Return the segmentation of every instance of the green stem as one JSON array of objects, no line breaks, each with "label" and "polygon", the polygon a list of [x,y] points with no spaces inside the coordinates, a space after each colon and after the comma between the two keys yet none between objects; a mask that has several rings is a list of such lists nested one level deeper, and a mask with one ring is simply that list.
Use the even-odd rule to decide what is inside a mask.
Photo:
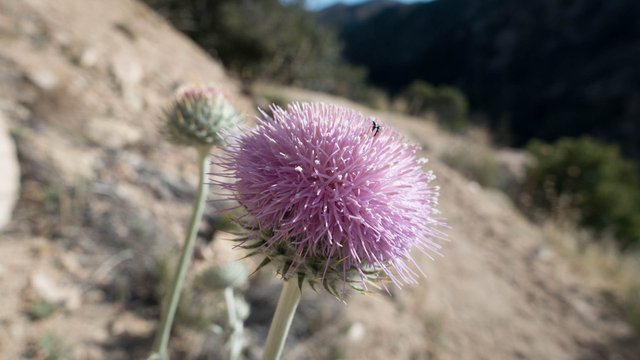
[{"label": "green stem", "polygon": [[192,257],[195,246],[198,229],[205,206],[207,196],[208,182],[207,175],[209,167],[209,161],[207,158],[209,148],[198,148],[198,158],[200,175],[197,193],[187,234],[178,266],[168,297],[168,302],[162,316],[161,325],[157,332],[153,352],[149,360],[168,360],[168,344],[172,327],[179,302],[182,289],[190,261]]},{"label": "green stem", "polygon": [[297,281],[290,280],[284,282],[284,284],[269,331],[267,338],[263,356],[263,360],[278,360],[282,353],[284,346],[295,312],[300,300],[301,292]]}]

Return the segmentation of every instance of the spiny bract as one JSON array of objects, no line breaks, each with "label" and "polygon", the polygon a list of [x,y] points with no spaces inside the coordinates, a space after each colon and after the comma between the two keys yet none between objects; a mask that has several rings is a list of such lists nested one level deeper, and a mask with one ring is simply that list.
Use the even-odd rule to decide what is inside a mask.
[{"label": "spiny bract", "polygon": [[168,138],[175,143],[182,145],[197,146],[203,146],[220,145],[223,141],[222,134],[235,127],[242,122],[242,116],[229,101],[222,91],[214,87],[189,87],[178,91],[174,104],[166,113],[166,120],[165,132]]}]

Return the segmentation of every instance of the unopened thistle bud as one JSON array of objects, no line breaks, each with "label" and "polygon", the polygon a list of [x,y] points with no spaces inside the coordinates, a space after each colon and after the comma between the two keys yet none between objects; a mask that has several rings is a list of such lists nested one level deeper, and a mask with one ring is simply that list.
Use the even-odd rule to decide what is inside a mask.
[{"label": "unopened thistle bud", "polygon": [[214,87],[189,87],[178,91],[175,102],[166,113],[167,120],[165,130],[167,137],[176,144],[193,146],[220,145],[223,141],[221,133],[238,125],[242,121],[242,116],[229,101],[222,91]]},{"label": "unopened thistle bud", "polygon": [[205,271],[198,279],[198,283],[201,287],[216,290],[221,290],[229,287],[236,288],[241,286],[247,282],[248,276],[245,266],[242,263],[235,261],[222,265],[213,267]]},{"label": "unopened thistle bud", "polygon": [[283,109],[273,105],[272,114],[258,120],[258,126],[226,147],[218,159],[221,166],[236,182],[220,182],[247,211],[246,226],[251,232],[240,246],[253,250],[252,254],[264,257],[262,264],[273,263],[285,280],[292,278],[313,285],[320,284],[335,296],[342,297],[344,284],[362,291],[385,278],[399,286],[416,282],[419,272],[411,254],[413,249],[427,253],[439,253],[440,246],[437,241],[445,236],[439,230],[444,224],[438,217],[438,187],[432,185],[433,174],[422,170],[423,161],[417,157],[418,147],[407,143],[400,134],[373,119],[346,108],[319,103],[294,103]]}]

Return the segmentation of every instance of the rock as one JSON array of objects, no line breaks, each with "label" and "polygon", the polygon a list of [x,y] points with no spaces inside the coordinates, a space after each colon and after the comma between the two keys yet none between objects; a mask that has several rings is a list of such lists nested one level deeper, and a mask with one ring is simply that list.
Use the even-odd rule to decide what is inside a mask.
[{"label": "rock", "polygon": [[15,148],[13,141],[9,135],[3,115],[0,112],[0,169],[2,169],[2,176],[0,176],[0,229],[6,225],[10,221],[14,206],[19,196],[20,174],[20,170]]},{"label": "rock", "polygon": [[77,142],[58,133],[47,133],[37,138],[27,138],[19,143],[20,154],[26,165],[37,164],[41,176],[51,176],[45,171],[54,172],[60,179],[60,185],[65,184],[72,184],[76,185],[81,181],[95,178],[95,170],[102,162],[98,149],[77,146]]},{"label": "rock", "polygon": [[87,280],[90,276],[90,272],[84,269],[80,264],[78,258],[76,254],[66,253],[59,256],[59,260],[64,269],[76,277],[80,279]]},{"label": "rock", "polygon": [[555,256],[554,252],[546,246],[542,244],[539,244],[534,250],[534,258],[543,262],[547,262],[552,260]]},{"label": "rock", "polygon": [[29,79],[41,90],[46,91],[50,91],[55,89],[59,85],[59,80],[57,76],[53,73],[44,69],[40,69],[29,73],[28,74]]},{"label": "rock", "polygon": [[126,88],[138,85],[142,79],[144,74],[143,69],[139,62],[134,58],[123,53],[115,55],[112,59],[111,64],[112,73],[119,84],[122,88]]},{"label": "rock", "polygon": [[90,120],[84,130],[86,137],[92,142],[97,145],[111,149],[120,149],[134,144],[140,141],[142,137],[142,133],[138,129],[124,123],[119,122],[114,119],[106,118],[96,118]]},{"label": "rock", "polygon": [[126,105],[133,111],[138,111],[142,109],[144,105],[144,101],[139,86],[144,76],[144,70],[140,63],[133,56],[123,53],[113,56],[111,63],[111,72],[119,86]]},{"label": "rock", "polygon": [[69,286],[61,286],[57,284],[49,277],[43,273],[39,272],[35,272],[31,276],[29,281],[30,289],[34,292],[37,297],[50,303],[64,305],[69,310],[74,310],[80,307],[81,303],[81,293],[79,289]]},{"label": "rock", "polygon": [[366,329],[364,325],[362,323],[356,322],[350,326],[347,332],[347,338],[352,342],[359,342],[364,339],[364,338],[366,334]]},{"label": "rock", "polygon": [[115,337],[126,335],[133,337],[145,337],[152,333],[155,329],[155,322],[138,317],[130,313],[124,313],[116,319],[110,324],[110,334]]},{"label": "rock", "polygon": [[98,52],[94,47],[88,47],[83,49],[79,56],[78,62],[80,66],[87,68],[92,68],[96,66],[99,62],[100,56]]},{"label": "rock", "polygon": [[74,64],[87,69],[96,67],[98,64],[100,59],[100,55],[98,51],[95,47],[87,45],[79,41],[70,41],[65,44],[60,44],[64,52],[70,61]]}]

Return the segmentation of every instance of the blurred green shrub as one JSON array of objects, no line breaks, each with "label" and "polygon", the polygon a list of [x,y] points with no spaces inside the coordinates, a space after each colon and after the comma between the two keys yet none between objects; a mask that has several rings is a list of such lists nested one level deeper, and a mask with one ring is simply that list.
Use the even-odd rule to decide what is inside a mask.
[{"label": "blurred green shrub", "polygon": [[[182,290],[175,317],[176,324],[188,327],[194,330],[200,331],[204,331],[210,327],[216,319],[220,317],[224,312],[219,308],[223,300],[221,296],[208,296],[197,291],[193,285],[191,279],[187,279],[187,285]],[[149,281],[153,289],[153,300],[157,305],[161,306],[167,292],[170,291],[174,278],[175,270],[168,257],[163,255],[156,258],[154,266],[150,271],[149,276]]]},{"label": "blurred green shrub", "polygon": [[30,352],[33,358],[48,360],[53,360],[68,359],[72,353],[72,349],[65,343],[63,339],[56,334],[51,332],[48,332],[35,343],[30,344],[31,346]]},{"label": "blurred green shrub", "polygon": [[493,188],[501,191],[511,196],[517,190],[518,176],[505,164],[498,160],[496,156],[496,152],[487,145],[480,145],[471,143],[464,146],[456,147],[442,154],[440,158],[443,162],[460,173],[468,179],[473,181],[486,188]]},{"label": "blurred green shrub", "polygon": [[443,154],[441,160],[446,164],[459,172],[467,178],[476,182],[484,187],[497,187],[499,175],[500,167],[495,158],[485,151],[476,152],[466,151],[463,149],[457,149]]},{"label": "blurred green shrub", "polygon": [[186,34],[207,51],[222,61],[224,65],[243,80],[249,82],[261,79],[335,94],[372,105],[376,105],[380,92],[366,83],[367,72],[362,68],[353,66],[345,62],[340,54],[342,46],[334,31],[317,25],[312,16],[304,8],[304,1],[254,0],[143,0],[165,17],[179,30]]},{"label": "blurred green shrub", "polygon": [[623,313],[633,326],[640,330],[640,285],[635,286],[629,287],[623,295],[619,305],[621,306]]},{"label": "blurred green shrub", "polygon": [[524,185],[524,194],[528,196],[530,204],[550,210],[557,209],[559,204],[566,204],[569,208],[577,211],[579,222],[598,231],[612,234],[623,249],[640,244],[640,181],[637,169],[631,161],[622,158],[617,147],[608,145],[588,137],[564,138],[553,144],[533,140],[527,147],[536,161],[528,168]]},{"label": "blurred green shrub", "polygon": [[44,319],[52,315],[56,311],[57,307],[56,305],[45,300],[39,300],[29,304],[26,310],[27,315],[33,320],[39,320]]},{"label": "blurred green shrub", "polygon": [[398,95],[399,101],[403,102],[407,113],[416,116],[422,116],[429,112],[434,112],[437,116],[439,123],[445,128],[451,131],[460,132],[464,131],[469,127],[468,116],[468,102],[464,94],[456,88],[448,86],[436,86],[417,79]]}]

